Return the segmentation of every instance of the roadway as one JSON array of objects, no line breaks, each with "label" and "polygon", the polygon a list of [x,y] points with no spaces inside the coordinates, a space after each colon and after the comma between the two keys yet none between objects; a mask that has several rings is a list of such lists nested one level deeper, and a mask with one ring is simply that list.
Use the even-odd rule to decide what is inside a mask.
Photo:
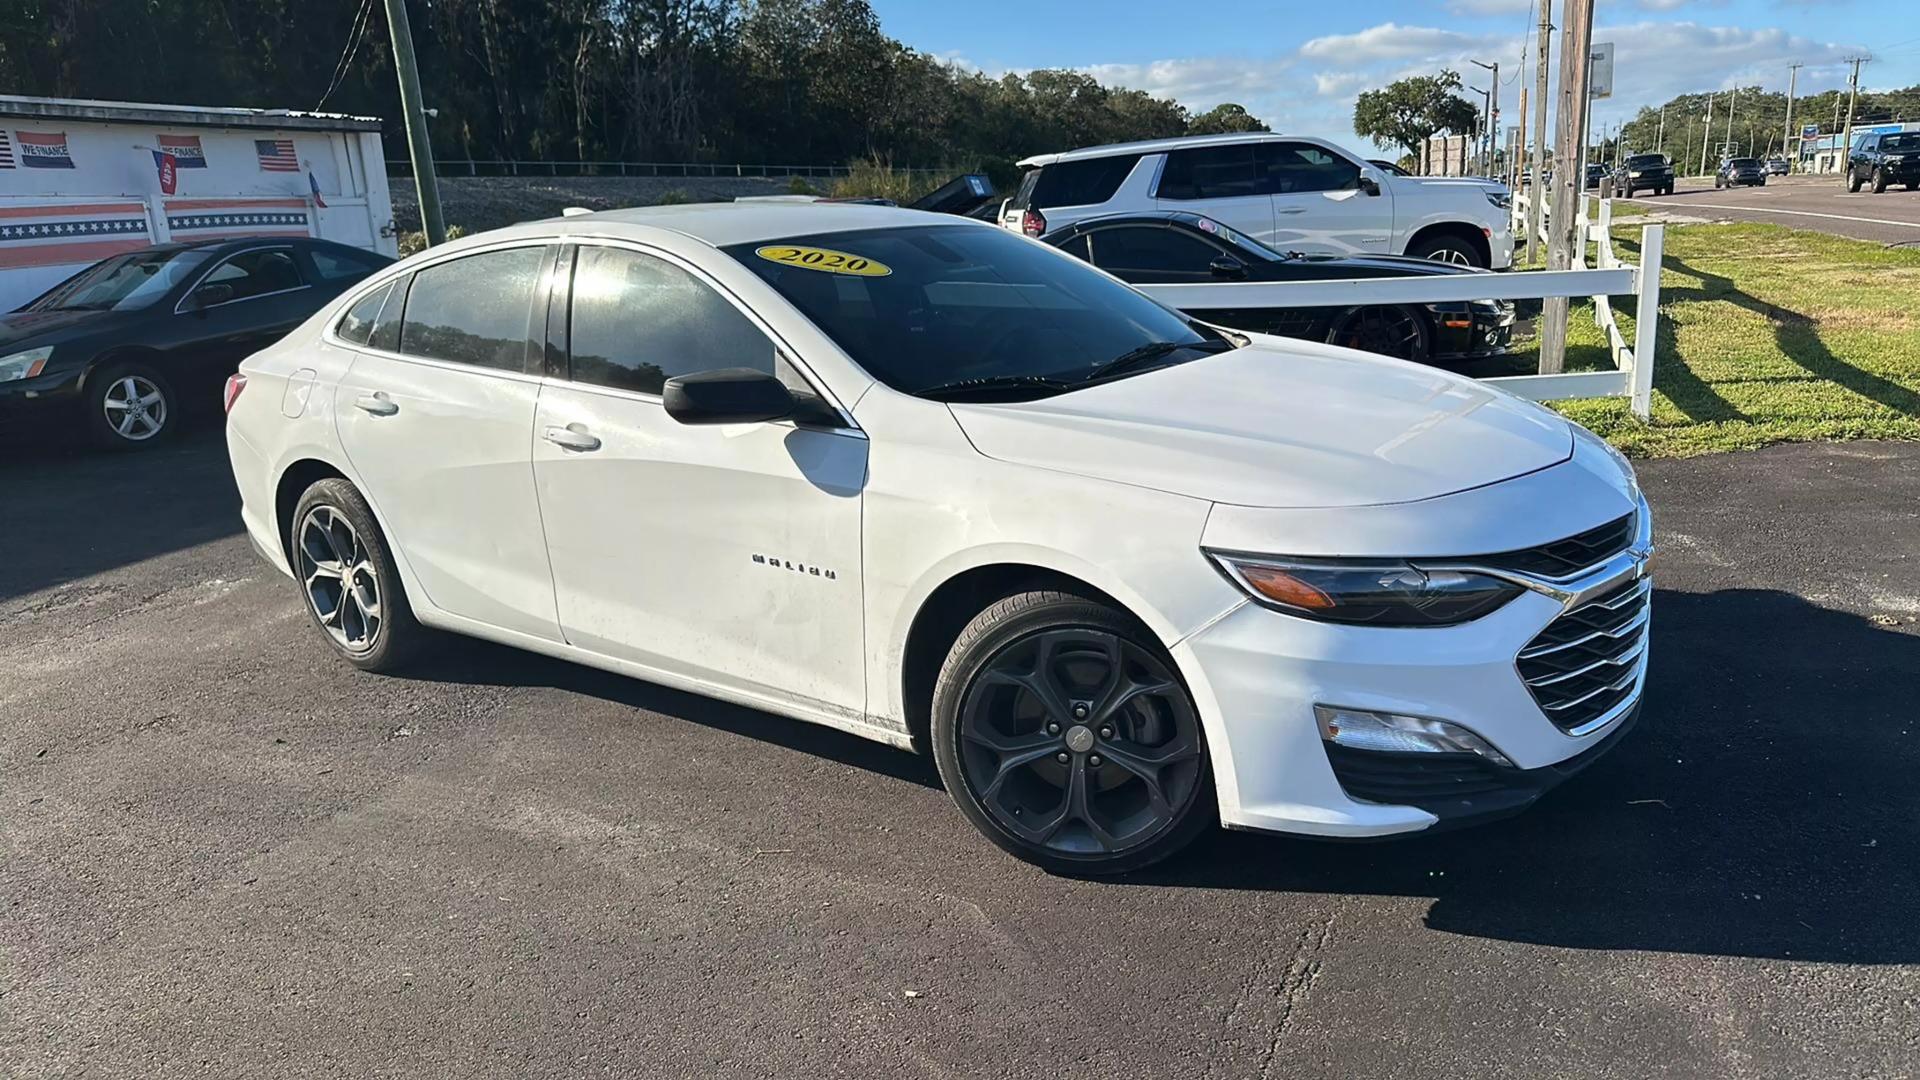
[{"label": "roadway", "polygon": [[1714,190],[1711,179],[1681,179],[1673,196],[1637,195],[1633,201],[1666,216],[1680,216],[1710,220],[1765,222],[1885,244],[1920,245],[1920,193],[1895,186],[1877,195],[1864,187],[1858,194],[1845,191],[1838,176],[1798,175],[1770,178],[1766,186]]}]

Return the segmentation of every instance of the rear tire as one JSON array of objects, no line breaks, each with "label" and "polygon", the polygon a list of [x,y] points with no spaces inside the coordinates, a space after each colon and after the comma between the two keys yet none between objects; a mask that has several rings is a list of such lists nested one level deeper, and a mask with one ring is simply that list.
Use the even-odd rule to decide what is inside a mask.
[{"label": "rear tire", "polygon": [[1875,194],[1883,193],[1889,184],[1883,167],[1877,167],[1873,170],[1871,191]]},{"label": "rear tire", "polygon": [[1178,853],[1217,818],[1205,738],[1192,700],[1167,652],[1138,621],[1107,605],[1061,592],[1020,593],[993,604],[969,622],[952,647],[936,681],[932,704],[932,742],[940,777],[964,816],[1002,850],[1052,873],[1105,876],[1139,869]]},{"label": "rear tire", "polygon": [[338,656],[364,671],[391,672],[403,668],[423,646],[428,632],[414,620],[389,548],[368,503],[349,481],[332,477],[309,486],[296,505],[288,538],[292,569],[309,619]]},{"label": "rear tire", "polygon": [[83,399],[86,412],[85,428],[91,441],[106,450],[121,451],[146,449],[168,441],[180,424],[178,398],[168,380],[152,368],[134,361],[106,365],[90,376]]},{"label": "rear tire", "polygon": [[1863,181],[1856,170],[1850,169],[1847,181],[1847,185],[1849,193],[1858,193],[1861,189],[1863,185]]}]

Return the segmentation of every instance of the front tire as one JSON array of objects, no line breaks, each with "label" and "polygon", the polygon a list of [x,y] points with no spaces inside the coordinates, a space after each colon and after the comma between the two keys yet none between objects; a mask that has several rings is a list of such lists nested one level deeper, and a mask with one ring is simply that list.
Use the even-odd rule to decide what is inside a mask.
[{"label": "front tire", "polygon": [[295,507],[288,542],[294,572],[309,619],[337,654],[356,667],[372,672],[390,672],[402,668],[420,648],[426,633],[412,615],[389,548],[365,499],[349,481],[332,477],[309,486]]},{"label": "front tire", "polygon": [[1027,592],[998,601],[973,619],[954,643],[936,681],[932,705],[932,743],[942,781],[965,817],[998,847],[1051,873],[1103,875],[1137,870],[1177,853],[1216,819],[1206,746],[1196,708],[1169,655],[1138,621],[1104,604],[1060,592]]},{"label": "front tire", "polygon": [[1428,259],[1460,265],[1487,268],[1489,263],[1476,246],[1462,237],[1450,232],[1421,239],[1408,247],[1407,256]]},{"label": "front tire", "polygon": [[1327,343],[1418,363],[1428,363],[1432,350],[1431,337],[1426,319],[1409,307],[1397,305],[1382,305],[1354,309],[1341,318],[1328,333]]},{"label": "front tire", "polygon": [[93,442],[105,449],[120,451],[146,449],[167,441],[178,426],[178,400],[169,381],[152,368],[140,363],[125,362],[104,367],[90,377],[84,399],[87,414],[86,429]]},{"label": "front tire", "polygon": [[1875,194],[1884,193],[1888,185],[1887,179],[1884,168],[1877,167],[1873,170],[1871,191]]},{"label": "front tire", "polygon": [[1863,185],[1863,181],[1857,171],[1850,168],[1847,181],[1847,185],[1849,193],[1858,193],[1861,189]]}]

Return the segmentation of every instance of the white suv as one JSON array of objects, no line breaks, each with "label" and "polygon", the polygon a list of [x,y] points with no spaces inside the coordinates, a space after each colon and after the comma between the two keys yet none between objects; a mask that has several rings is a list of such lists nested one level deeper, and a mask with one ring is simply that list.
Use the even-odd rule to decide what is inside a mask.
[{"label": "white suv", "polygon": [[1199,213],[1238,229],[1279,250],[1318,254],[1388,254],[1430,258],[1497,270],[1511,265],[1513,243],[1509,222],[1510,193],[1505,186],[1486,179],[1396,176],[1322,139],[1261,133],[1193,137],[1101,146],[1027,158],[1018,164],[1029,170],[1002,212],[1002,225],[1035,236],[1085,218],[1119,212],[1184,210]]},{"label": "white suv", "polygon": [[1629,466],[1601,441],[1546,409],[1450,373],[1332,346],[1216,330],[1167,309],[1075,257],[983,222],[882,207],[754,204],[623,210],[520,225],[441,246],[391,266],[243,365],[228,389],[227,439],[246,529],[264,556],[289,577],[319,640],[352,665],[389,671],[438,630],[472,635],[931,752],[958,807],[993,842],[1044,867],[1077,872],[1120,872],[1168,855],[1210,824],[1336,837],[1380,837],[1512,813],[1613,744],[1634,720],[1646,669],[1651,521]]}]

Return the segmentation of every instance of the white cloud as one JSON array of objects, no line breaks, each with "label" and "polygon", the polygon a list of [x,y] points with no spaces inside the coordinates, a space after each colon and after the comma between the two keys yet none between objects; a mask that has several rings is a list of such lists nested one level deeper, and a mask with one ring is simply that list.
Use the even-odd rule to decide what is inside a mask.
[{"label": "white cloud", "polygon": [[1463,47],[1475,39],[1465,33],[1437,28],[1402,26],[1389,22],[1355,33],[1318,37],[1305,42],[1299,49],[1301,56],[1334,60],[1346,65],[1362,64],[1383,59],[1411,57]]},{"label": "white cloud", "polygon": [[1451,13],[1465,15],[1508,15],[1534,10],[1535,0],[1449,0],[1447,7]]}]

